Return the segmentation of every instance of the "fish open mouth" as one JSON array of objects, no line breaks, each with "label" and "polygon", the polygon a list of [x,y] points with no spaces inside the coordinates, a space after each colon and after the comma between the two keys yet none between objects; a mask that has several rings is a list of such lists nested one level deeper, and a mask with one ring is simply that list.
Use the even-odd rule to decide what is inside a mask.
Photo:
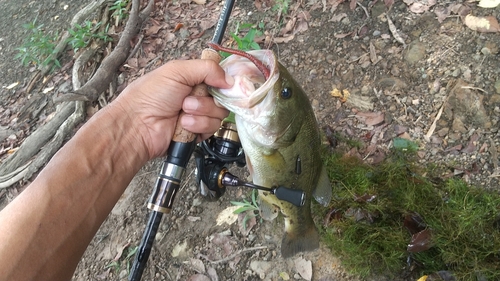
[{"label": "fish open mouth", "polygon": [[245,57],[233,55],[221,62],[221,67],[225,70],[227,74],[231,75],[235,80],[233,87],[229,89],[210,89],[210,91],[217,101],[231,111],[235,111],[238,108],[251,108],[262,102],[266,96],[273,88],[275,83],[279,79],[278,64],[277,59],[273,52],[269,50],[258,50],[247,52],[265,65],[269,71],[269,78],[266,79],[260,69],[255,64]]}]

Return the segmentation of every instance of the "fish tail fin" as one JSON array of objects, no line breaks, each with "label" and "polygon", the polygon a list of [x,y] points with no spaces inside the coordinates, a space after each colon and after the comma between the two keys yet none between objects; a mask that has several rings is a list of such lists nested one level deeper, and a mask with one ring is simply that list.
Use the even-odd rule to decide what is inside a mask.
[{"label": "fish tail fin", "polygon": [[298,231],[286,231],[281,244],[281,251],[282,257],[286,258],[291,257],[300,252],[311,251],[319,248],[319,235],[313,223],[306,229],[301,229]]}]

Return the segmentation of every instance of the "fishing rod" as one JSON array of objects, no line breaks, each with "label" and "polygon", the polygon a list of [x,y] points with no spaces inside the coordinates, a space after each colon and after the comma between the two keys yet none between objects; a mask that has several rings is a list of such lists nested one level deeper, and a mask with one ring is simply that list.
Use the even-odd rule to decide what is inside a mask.
[{"label": "fishing rod", "polygon": [[[239,166],[245,166],[244,156],[234,122],[223,121],[220,128],[213,136],[196,146],[197,135],[182,128],[178,120],[172,140],[167,151],[167,156],[162,164],[155,186],[147,206],[151,211],[141,242],[136,253],[129,277],[129,281],[140,281],[153,246],[153,243],[163,215],[170,213],[176,195],[179,189],[184,172],[193,152],[195,156],[197,179],[201,194],[209,199],[218,199],[224,194],[226,186],[243,186],[270,192],[281,200],[287,201],[299,207],[304,205],[305,199],[305,191],[294,189],[282,186],[265,187],[246,182],[228,172],[227,164],[235,163]],[[235,0],[226,0],[217,23],[211,46],[219,46],[222,41]],[[219,62],[221,58],[218,52],[212,48],[202,50],[201,58]],[[208,96],[207,86],[203,83],[192,88],[191,96]]]},{"label": "fishing rod", "polygon": [[[178,122],[173,137],[167,152],[167,156],[162,165],[151,197],[147,206],[151,211],[144,233],[133,263],[129,277],[129,281],[140,281],[152,248],[154,240],[160,224],[163,215],[170,212],[176,195],[179,189],[182,177],[189,160],[195,148],[197,135],[184,129]],[[212,40],[212,43],[221,44],[235,0],[226,0],[220,14]],[[204,49],[200,58],[213,60],[219,62],[221,58],[217,51],[210,49]],[[196,96],[208,96],[208,92],[205,84],[200,84],[193,88],[191,95]]]}]

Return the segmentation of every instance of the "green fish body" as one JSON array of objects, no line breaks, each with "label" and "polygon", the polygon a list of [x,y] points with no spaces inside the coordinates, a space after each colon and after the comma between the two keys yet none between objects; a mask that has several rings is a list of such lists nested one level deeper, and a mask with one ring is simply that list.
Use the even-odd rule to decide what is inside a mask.
[{"label": "green fish body", "polygon": [[230,89],[208,89],[218,102],[234,113],[239,136],[247,159],[247,165],[254,183],[265,187],[282,186],[294,189],[302,189],[306,194],[305,206],[298,207],[288,202],[280,200],[268,192],[259,191],[261,215],[264,219],[274,219],[280,209],[285,219],[285,233],[281,247],[282,257],[290,257],[300,252],[313,250],[319,247],[319,236],[311,216],[310,204],[313,196],[323,205],[327,205],[331,198],[331,186],[321,160],[320,149],[321,143],[318,125],[308,97],[286,69],[278,61],[274,53],[269,50],[248,51],[270,70],[270,75],[267,80],[253,63],[244,57],[232,55],[220,63],[227,73],[235,78],[235,85]]}]

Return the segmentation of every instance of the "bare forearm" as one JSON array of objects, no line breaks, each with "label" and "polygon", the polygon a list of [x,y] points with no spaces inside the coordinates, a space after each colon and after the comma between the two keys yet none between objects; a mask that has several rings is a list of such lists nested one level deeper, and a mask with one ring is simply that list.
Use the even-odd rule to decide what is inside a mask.
[{"label": "bare forearm", "polygon": [[118,108],[110,108],[101,112],[80,130],[54,157],[31,185],[0,214],[0,280],[69,280],[80,258],[88,244],[134,175],[147,160],[148,155],[137,136],[138,132],[133,131],[132,120],[126,120],[126,114],[115,114]]}]

